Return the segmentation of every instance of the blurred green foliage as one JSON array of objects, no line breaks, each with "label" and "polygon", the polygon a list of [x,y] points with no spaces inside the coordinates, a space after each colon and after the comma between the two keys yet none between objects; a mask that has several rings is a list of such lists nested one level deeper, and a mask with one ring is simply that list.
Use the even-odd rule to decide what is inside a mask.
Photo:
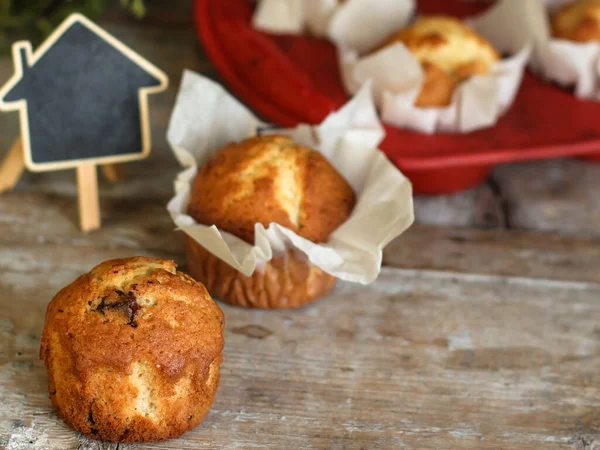
[{"label": "blurred green foliage", "polygon": [[[26,39],[32,41],[34,48],[64,19],[73,12],[80,12],[88,17],[93,19],[108,8],[118,5],[115,0],[0,0],[0,54],[6,54],[9,50],[12,42],[19,39]],[[120,0],[120,5],[128,10],[137,18],[143,17],[145,13],[144,0]]]}]

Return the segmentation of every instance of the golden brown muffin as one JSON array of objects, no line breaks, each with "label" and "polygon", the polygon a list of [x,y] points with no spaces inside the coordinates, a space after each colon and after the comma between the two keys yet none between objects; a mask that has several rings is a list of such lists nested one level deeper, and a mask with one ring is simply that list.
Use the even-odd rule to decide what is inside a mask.
[{"label": "golden brown muffin", "polygon": [[553,14],[551,23],[553,35],[557,38],[580,42],[600,41],[600,0],[577,0],[560,8]]},{"label": "golden brown muffin", "polygon": [[[226,146],[213,155],[200,169],[194,182],[188,212],[198,223],[215,226],[253,244],[255,223],[260,223],[267,227],[272,223],[277,223],[316,243],[324,242],[350,215],[355,204],[355,195],[349,184],[320,153],[297,144],[288,137],[271,135],[255,137]],[[313,266],[298,255],[291,253],[274,259],[262,269],[257,269],[251,277],[245,277],[237,271],[208,253],[192,240],[188,239],[189,271],[207,286],[213,295],[232,304],[268,308],[279,308],[301,306],[329,292],[335,279]]]},{"label": "golden brown muffin", "polygon": [[62,289],[49,304],[42,338],[41,355],[48,373],[50,399],[59,416],[69,425],[89,437],[116,442],[140,442],[159,441],[177,437],[200,423],[210,408],[218,385],[220,364],[222,360],[224,316],[203,285],[177,270],[174,261],[141,257],[104,262]]},{"label": "golden brown muffin", "polygon": [[241,238],[250,243],[254,243],[254,227],[257,222],[267,227],[274,222],[286,227],[313,242],[324,242],[333,231],[348,218],[355,204],[355,194],[347,182],[319,152],[297,144],[288,137],[272,135],[254,137],[240,142],[227,145],[211,157],[200,169],[194,182],[188,213],[199,223],[216,226]]},{"label": "golden brown muffin", "polygon": [[450,104],[453,92],[460,82],[474,75],[479,75],[488,73],[492,65],[500,59],[499,55],[490,43],[458,19],[447,16],[426,16],[420,18],[412,25],[389,37],[380,48],[388,46],[401,41],[423,67],[425,78],[423,87],[415,103],[416,106],[424,107],[433,106],[446,106]]}]

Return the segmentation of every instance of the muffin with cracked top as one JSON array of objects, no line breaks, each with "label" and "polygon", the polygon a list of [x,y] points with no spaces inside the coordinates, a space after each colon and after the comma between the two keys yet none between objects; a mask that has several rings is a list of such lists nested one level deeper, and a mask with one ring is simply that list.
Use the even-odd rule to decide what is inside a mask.
[{"label": "muffin with cracked top", "polygon": [[[200,169],[194,181],[187,213],[202,225],[214,225],[254,245],[255,224],[259,223],[266,227],[274,222],[315,243],[325,242],[333,231],[348,219],[357,200],[351,187],[321,153],[298,144],[284,135],[258,136],[228,145],[216,152]],[[212,295],[232,304],[260,308],[285,308],[302,306],[328,293],[335,283],[335,278],[310,263],[305,256],[291,250],[276,256],[248,277],[210,253],[188,235],[187,239],[188,265],[191,274],[206,285]]]},{"label": "muffin with cracked top", "polygon": [[474,75],[483,75],[488,73],[493,64],[500,60],[500,56],[491,43],[477,33],[457,18],[446,16],[422,16],[415,23],[389,37],[379,49],[392,45],[398,42],[403,43],[423,68],[424,76],[424,84],[415,102],[415,106],[425,107],[440,106],[448,106],[451,102],[453,93],[460,83]]},{"label": "muffin with cracked top", "polygon": [[59,416],[69,425],[89,437],[116,442],[142,442],[159,441],[177,437],[200,423],[210,408],[219,382],[219,370],[222,358],[224,316],[203,285],[177,270],[174,261],[140,257],[104,262],[62,289],[49,304],[42,338],[41,355],[48,373],[50,399]]}]

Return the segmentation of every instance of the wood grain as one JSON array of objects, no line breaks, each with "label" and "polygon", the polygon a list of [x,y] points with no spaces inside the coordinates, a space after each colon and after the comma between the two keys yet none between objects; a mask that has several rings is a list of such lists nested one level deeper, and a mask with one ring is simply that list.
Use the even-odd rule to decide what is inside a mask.
[{"label": "wood grain", "polygon": [[[598,326],[600,285],[577,282],[565,282],[394,269],[385,269],[378,282],[366,288],[340,282],[332,295],[311,307],[295,311],[254,312],[222,305],[227,317],[226,346],[221,385],[213,409],[203,424],[180,439],[160,444],[119,446],[123,449],[278,448],[279,442],[287,442],[287,448],[308,449],[408,448],[515,449],[531,448],[575,449],[581,436],[600,442],[600,415],[600,338]],[[8,448],[19,448],[19,440],[32,438],[37,448],[92,448],[52,414],[47,397],[45,374],[37,353],[45,306],[55,289],[73,279],[88,263],[88,257],[55,271],[43,255],[52,256],[52,252],[41,254],[37,271],[3,267],[0,276],[1,285],[18,289],[20,302],[2,305],[2,376],[0,380],[0,398],[5,399],[0,420],[3,441]],[[98,251],[99,259],[117,256],[120,251]]]},{"label": "wood grain", "polygon": [[484,230],[467,228],[423,226],[416,224],[406,233],[388,245],[384,252],[384,264],[390,266],[494,275],[521,276],[531,278],[538,278],[600,282],[600,239],[592,237],[575,237],[553,232],[528,232],[498,229]]},{"label": "wood grain", "polygon": [[[521,232],[498,229],[481,230],[461,227],[431,226],[416,224],[403,235],[389,244],[384,251],[383,261],[386,266],[442,271],[576,281],[600,282],[600,239],[592,237],[577,237],[551,232]],[[101,203],[104,225],[100,230],[85,235],[78,233],[75,199],[65,196],[25,192],[8,192],[1,197],[0,230],[0,254],[7,262],[17,260],[45,245],[68,245],[104,249],[120,249],[132,255],[144,252],[156,252],[185,266],[183,235],[176,231],[165,207],[167,198],[151,199],[139,197],[123,198],[109,194],[115,189],[123,189],[128,183],[137,184],[129,179],[120,186],[105,184]]]},{"label": "wood grain", "polygon": [[593,236],[600,236],[600,163],[570,159],[560,159],[530,163],[523,163],[498,166],[494,171],[494,177],[505,201],[511,227],[521,229],[560,231],[564,233]]}]

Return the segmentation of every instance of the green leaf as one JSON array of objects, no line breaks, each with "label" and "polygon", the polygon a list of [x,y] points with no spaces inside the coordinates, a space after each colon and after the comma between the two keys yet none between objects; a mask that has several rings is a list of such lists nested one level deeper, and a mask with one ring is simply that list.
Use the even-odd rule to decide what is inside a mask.
[{"label": "green leaf", "polygon": [[138,19],[144,18],[146,11],[145,6],[143,0],[120,0],[121,6],[125,8],[128,8],[131,13]]}]

